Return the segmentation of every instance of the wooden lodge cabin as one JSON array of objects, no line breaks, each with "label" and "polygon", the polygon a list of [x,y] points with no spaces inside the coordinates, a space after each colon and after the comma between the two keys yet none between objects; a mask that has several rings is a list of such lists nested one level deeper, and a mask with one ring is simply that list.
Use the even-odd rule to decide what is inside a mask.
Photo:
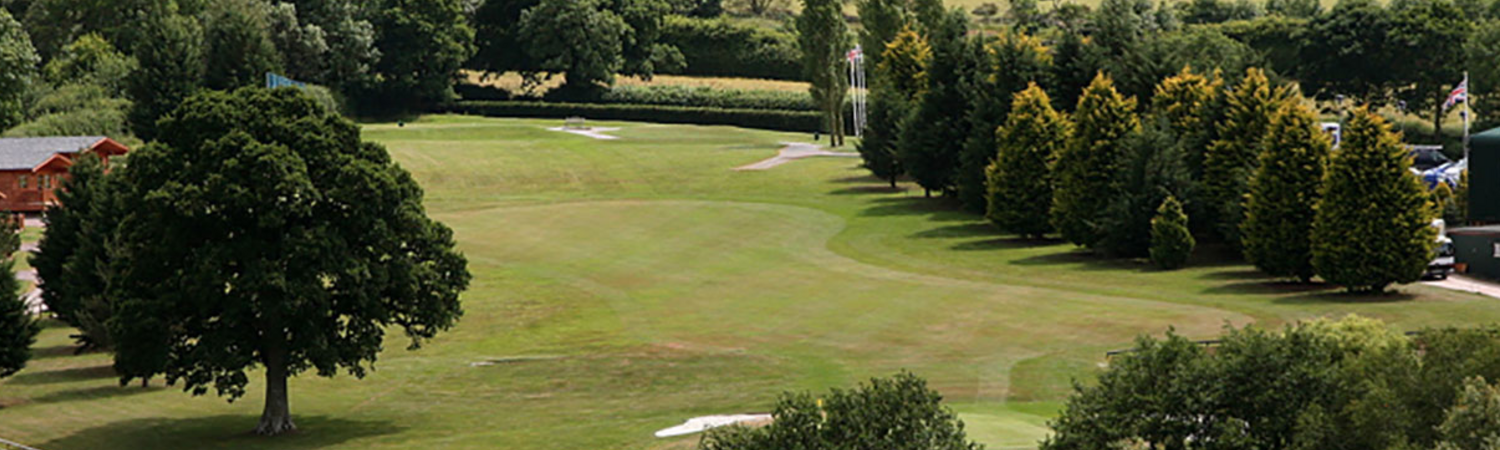
[{"label": "wooden lodge cabin", "polygon": [[48,137],[0,138],[0,210],[18,213],[38,213],[58,201],[54,191],[60,189],[74,158],[81,152],[94,152],[107,163],[109,157],[124,154],[129,150],[123,145],[107,137],[97,136],[79,137]]}]

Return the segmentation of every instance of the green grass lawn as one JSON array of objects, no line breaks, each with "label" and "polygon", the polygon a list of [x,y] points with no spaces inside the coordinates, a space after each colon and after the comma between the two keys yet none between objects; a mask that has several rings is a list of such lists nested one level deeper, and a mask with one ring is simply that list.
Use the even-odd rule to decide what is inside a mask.
[{"label": "green grass lawn", "polygon": [[1280,285],[1209,250],[1181,272],[1155,271],[1142,262],[1098,259],[1063,244],[1029,242],[998,234],[976,216],[960,213],[911,187],[892,191],[857,168],[855,159],[806,159],[757,173],[729,170],[773,155],[780,143],[811,136],[717,127],[608,123],[622,139],[607,142],[544,130],[560,122],[433,116],[405,125],[367,125],[364,137],[384,144],[424,185],[431,214],[453,227],[475,277],[459,325],[416,352],[394,339],[366,379],[302,377],[292,380],[291,403],[300,433],[270,440],[249,436],[262,404],[258,372],[246,397],[230,405],[216,397],[192,397],[175,388],[117,386],[105,354],[72,355],[67,329],[51,324],[40,338],[32,367],[0,383],[0,436],[44,449],[105,448],[438,448],[645,449],[692,447],[697,438],[655,439],[651,433],[697,415],[767,411],[779,391],[837,387],[907,369],[927,378],[961,414],[972,436],[994,448],[1032,448],[1075,379],[1089,380],[1104,361],[1104,351],[1128,347],[1137,334],[1161,334],[1171,326],[1190,337],[1213,338],[1225,325],[1255,322],[1271,326],[1303,318],[1354,313],[1386,319],[1401,329],[1500,320],[1500,301],[1414,285],[1393,296],[1346,297],[1326,288]]}]

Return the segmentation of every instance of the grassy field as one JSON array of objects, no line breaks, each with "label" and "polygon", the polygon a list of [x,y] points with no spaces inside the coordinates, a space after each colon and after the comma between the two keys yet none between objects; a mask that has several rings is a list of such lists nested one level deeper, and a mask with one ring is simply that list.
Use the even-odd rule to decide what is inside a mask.
[{"label": "grassy field", "polygon": [[1070,379],[1090,380],[1108,350],[1128,347],[1137,334],[1160,334],[1171,327],[1191,337],[1212,338],[1227,324],[1259,323],[1270,326],[1305,318],[1356,313],[1385,319],[1401,328],[1500,321],[1500,302],[1421,286],[1402,287],[1397,295],[1357,299],[1324,288],[1278,285],[1245,266],[1204,251],[1188,270],[1152,271],[1143,262],[1096,259],[1061,243],[1035,243],[997,234],[985,223],[909,188],[892,190],[868,176],[850,159],[807,159],[756,173],[729,170],[773,155],[780,143],[809,137],[732,128],[609,123],[621,140],[602,141],[544,130],[558,122],[434,116],[407,125],[368,125],[365,138],[383,143],[424,185],[431,214],[453,227],[475,277],[459,326],[415,352],[394,341],[366,379],[303,377],[292,380],[291,405],[301,433],[269,440],[247,435],[260,411],[262,383],[254,373],[249,395],[232,405],[213,397],[192,397],[174,388],[118,386],[104,354],[72,355],[67,329],[52,324],[42,335],[32,367],[0,383],[0,436],[45,449],[124,448],[418,448],[689,449],[698,438],[655,439],[651,433],[701,414],[765,412],[780,391],[844,386],[906,368],[929,379],[961,414],[972,436],[994,448],[1032,448],[1069,389]]}]

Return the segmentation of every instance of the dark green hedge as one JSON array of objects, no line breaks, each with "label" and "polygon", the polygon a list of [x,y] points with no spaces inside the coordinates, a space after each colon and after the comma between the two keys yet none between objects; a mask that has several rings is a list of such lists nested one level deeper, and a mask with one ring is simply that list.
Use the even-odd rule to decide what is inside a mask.
[{"label": "dark green hedge", "polygon": [[735,77],[789,80],[803,80],[801,54],[794,34],[724,19],[702,19],[677,16],[667,16],[662,28],[661,42],[676,46],[685,58],[686,68],[679,72],[685,75]]},{"label": "dark green hedge", "polygon": [[717,89],[705,86],[615,86],[596,94],[567,96],[554,91],[540,98],[519,97],[499,88],[460,83],[455,88],[462,100],[514,101],[532,101],[550,103],[620,104],[741,109],[806,111],[816,110],[810,96],[806,91],[788,91]]},{"label": "dark green hedge", "polygon": [[581,117],[591,120],[612,120],[686,124],[725,125],[785,131],[812,132],[821,129],[823,121],[816,112],[806,111],[768,110],[621,104],[552,103],[529,101],[461,101],[450,107],[449,112],[494,117],[562,118]]}]

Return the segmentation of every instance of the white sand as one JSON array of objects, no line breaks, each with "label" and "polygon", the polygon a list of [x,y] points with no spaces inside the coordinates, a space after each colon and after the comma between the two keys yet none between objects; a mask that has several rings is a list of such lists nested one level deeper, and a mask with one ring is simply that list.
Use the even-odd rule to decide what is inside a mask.
[{"label": "white sand", "polygon": [[600,128],[578,129],[562,127],[556,127],[547,129],[551,131],[560,131],[602,140],[609,140],[620,139],[616,136],[607,135],[602,133],[620,130],[617,128]]},{"label": "white sand", "polygon": [[782,143],[787,145],[779,151],[777,156],[751,164],[734,168],[738,171],[759,170],[767,170],[794,160],[811,157],[858,157],[858,153],[838,152],[828,151],[817,145],[804,143]]},{"label": "white sand", "polygon": [[733,415],[715,415],[696,417],[689,419],[681,425],[659,430],[654,435],[659,438],[678,436],[696,433],[719,427],[748,422],[767,422],[772,420],[772,416],[768,414],[737,414]]}]

